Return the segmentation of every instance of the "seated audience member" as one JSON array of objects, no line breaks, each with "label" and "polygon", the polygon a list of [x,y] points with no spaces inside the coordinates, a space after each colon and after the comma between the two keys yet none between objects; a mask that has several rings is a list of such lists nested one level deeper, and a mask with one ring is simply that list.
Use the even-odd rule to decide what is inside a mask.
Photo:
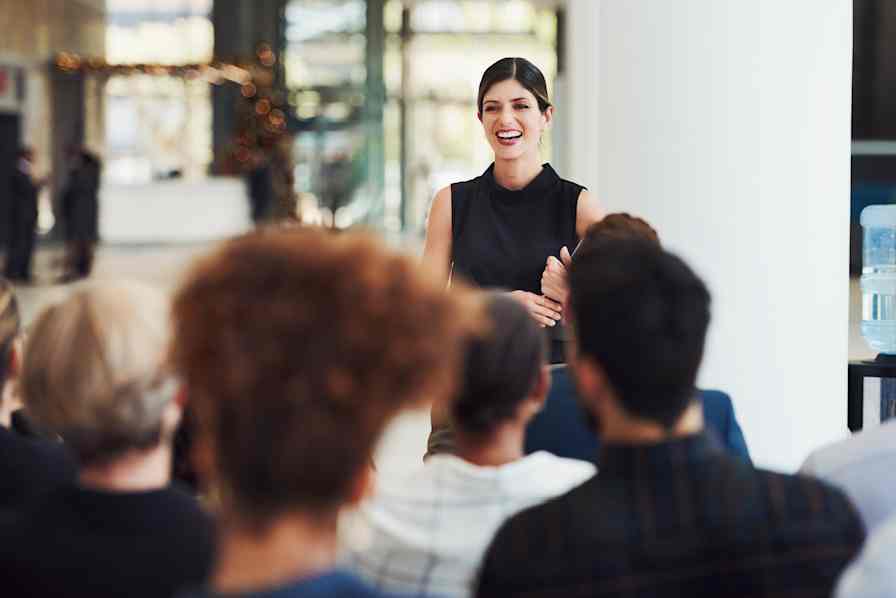
[{"label": "seated audience member", "polygon": [[16,516],[21,509],[53,489],[74,479],[74,464],[60,444],[52,442],[25,438],[12,430],[12,414],[20,405],[14,385],[21,367],[20,317],[17,300],[12,285],[0,277],[0,520]]},{"label": "seated audience member", "polygon": [[3,589],[14,588],[8,596],[92,596],[167,597],[183,586],[203,581],[211,566],[214,544],[212,523],[192,497],[169,487],[172,438],[181,413],[174,381],[163,366],[169,337],[167,301],[153,290],[136,284],[110,283],[84,287],[59,304],[46,309],[33,324],[27,341],[21,382],[25,406],[40,425],[59,434],[79,461],[78,480],[57,490],[25,512],[20,520],[0,533],[0,568],[5,572]]},{"label": "seated audience member", "polygon": [[896,549],[896,517],[892,517],[880,525],[869,537],[859,556],[846,570],[839,581],[834,596],[838,598],[892,598],[896,593],[896,567],[893,562],[893,556]]},{"label": "seated audience member", "polygon": [[[592,459],[598,452],[598,438],[586,428],[575,403],[574,389],[565,366],[553,371],[554,386],[544,409],[533,421],[529,428],[526,443],[527,450],[544,449],[562,456]],[[736,418],[731,398],[725,392],[709,390],[697,390],[697,397],[702,409],[707,430],[714,434],[728,452],[749,462],[750,456],[742,430]],[[641,218],[625,213],[612,213],[589,227],[577,251],[587,251],[589,246],[606,239],[635,240],[640,239],[661,247],[657,231]],[[561,258],[549,257],[542,279],[542,292],[563,304],[567,302],[569,292],[567,268],[571,263],[572,259],[567,252],[561,252]]]},{"label": "seated audience member", "polygon": [[858,508],[867,529],[870,533],[889,518],[896,515],[896,480],[893,476],[893,468],[896,461],[896,419],[863,431],[849,438],[818,449],[808,456],[799,472],[818,477],[844,490]]},{"label": "seated audience member", "polygon": [[[563,457],[593,461],[598,454],[599,438],[587,425],[575,396],[576,391],[567,368],[564,364],[552,367],[552,386],[544,407],[532,420],[527,430],[525,449],[527,453],[544,450]],[[736,418],[731,398],[725,392],[710,390],[697,390],[697,397],[702,409],[707,430],[715,435],[727,452],[750,463],[750,454],[741,428]],[[612,213],[589,227],[580,244],[579,251],[586,251],[590,245],[606,239],[640,239],[660,247],[658,233],[644,220],[626,213]],[[566,266],[572,262],[567,252],[562,252],[565,263],[551,256],[542,279],[542,291],[565,305],[568,298],[568,284]],[[447,422],[440,422],[438,415],[433,415],[433,430],[428,440],[427,457],[434,454],[453,451],[453,432]]]},{"label": "seated audience member", "polygon": [[478,583],[478,597],[703,596],[829,596],[841,571],[857,553],[865,536],[862,522],[844,494],[812,478],[767,472],[723,453],[704,431],[700,408],[694,401],[694,383],[702,357],[709,316],[710,295],[701,280],[678,258],[644,241],[607,239],[578,254],[570,270],[571,295],[568,307],[573,334],[569,357],[583,406],[601,435],[600,474],[565,495],[515,515],[502,526],[486,554]]},{"label": "seated audience member", "polygon": [[337,235],[311,229],[261,231],[232,241],[198,263],[174,299],[175,338],[173,360],[198,416],[197,451],[211,455],[200,471],[220,493],[222,519],[218,561],[206,589],[198,590],[195,596],[345,597],[386,596],[338,567],[337,521],[342,508],[358,503],[368,490],[372,453],[385,425],[399,409],[451,392],[464,340],[480,315],[477,299],[446,292],[409,258],[395,255],[370,237],[349,233]]},{"label": "seated audience member", "polygon": [[451,418],[456,437],[455,455],[441,454],[428,459],[418,472],[399,480],[377,479],[377,495],[363,506],[357,518],[370,543],[358,542],[349,547],[351,567],[380,588],[421,596],[470,597],[474,575],[488,544],[500,524],[513,513],[568,491],[595,474],[594,466],[586,462],[560,458],[545,452],[523,455],[523,440],[528,422],[542,406],[550,383],[543,332],[521,304],[506,295],[489,294],[487,308],[490,327],[483,337],[472,342],[467,351],[462,386],[450,404]]}]

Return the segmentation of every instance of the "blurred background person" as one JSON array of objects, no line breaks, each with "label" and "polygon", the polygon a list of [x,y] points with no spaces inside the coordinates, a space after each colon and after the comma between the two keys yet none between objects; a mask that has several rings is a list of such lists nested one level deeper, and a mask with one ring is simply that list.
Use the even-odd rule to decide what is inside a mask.
[{"label": "blurred background person", "polygon": [[250,156],[250,165],[245,177],[251,220],[255,225],[259,225],[270,217],[274,198],[272,167],[269,158],[262,149],[254,149]]},{"label": "blurred background person", "polygon": [[92,269],[95,247],[98,240],[99,200],[101,165],[99,158],[84,148],[74,147],[69,154],[71,162],[68,180],[61,201],[61,210],[67,248],[66,262],[66,272],[63,276],[63,281],[71,281],[88,277]]},{"label": "blurred background person", "polygon": [[378,478],[375,497],[363,505],[355,519],[359,532],[348,535],[349,563],[352,568],[379,588],[419,596],[466,597],[472,594],[472,584],[482,556],[496,530],[507,517],[525,508],[570,490],[595,474],[596,468],[588,462],[559,458],[544,451],[524,456],[523,445],[527,424],[542,407],[551,382],[543,333],[524,307],[505,294],[489,294],[487,306],[488,329],[468,345],[460,390],[447,404],[456,437],[456,454],[440,454],[428,459],[420,469],[403,479]]},{"label": "blurred background person", "polygon": [[180,587],[202,582],[211,566],[214,542],[212,522],[193,497],[169,486],[172,442],[181,411],[175,383],[164,367],[168,340],[168,303],[153,289],[132,283],[109,283],[81,288],[63,302],[48,308],[36,319],[26,344],[21,384],[26,407],[39,423],[60,435],[79,460],[78,481],[60,488],[27,510],[17,522],[0,531],[0,566],[5,572],[5,583],[23,595],[48,597],[75,596],[122,596],[163,598],[172,595]]},{"label": "blurred background person", "polygon": [[8,280],[20,282],[30,282],[32,278],[32,264],[38,213],[38,193],[46,180],[37,180],[34,167],[34,154],[31,148],[26,147],[19,150],[16,155],[16,164],[10,176],[8,210],[6,215],[7,235],[6,260],[5,275]]},{"label": "blurred background person", "polygon": [[74,463],[60,443],[23,437],[12,429],[12,413],[21,407],[16,386],[22,363],[22,351],[21,324],[18,302],[12,286],[7,280],[0,278],[0,522],[15,518],[27,507],[54,489],[74,480]]},{"label": "blurred background person", "polygon": [[337,521],[342,508],[359,502],[371,483],[370,459],[384,426],[400,408],[438,398],[451,391],[469,323],[480,316],[477,304],[445,292],[443,286],[420,271],[413,259],[393,254],[371,237],[348,233],[341,235],[310,229],[271,229],[232,240],[197,264],[174,299],[174,364],[197,411],[199,454],[209,454],[207,476],[220,493],[222,525],[218,559],[207,588],[196,592],[195,596],[346,597],[385,596],[338,567]]}]

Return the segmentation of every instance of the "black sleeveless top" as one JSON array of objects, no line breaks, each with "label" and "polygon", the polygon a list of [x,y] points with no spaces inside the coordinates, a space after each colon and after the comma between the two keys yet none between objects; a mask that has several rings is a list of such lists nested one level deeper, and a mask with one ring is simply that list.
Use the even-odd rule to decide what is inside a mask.
[{"label": "black sleeveless top", "polygon": [[[451,185],[453,276],[459,276],[480,287],[510,291],[519,289],[541,295],[541,278],[548,255],[559,257],[560,250],[565,244],[571,253],[578,243],[576,220],[578,198],[584,187],[560,178],[549,164],[544,164],[541,173],[523,189],[514,191],[502,187],[494,180],[494,163],[480,177]],[[562,345],[555,342],[552,347],[552,362],[562,361]],[[562,336],[554,334],[558,341]]]}]

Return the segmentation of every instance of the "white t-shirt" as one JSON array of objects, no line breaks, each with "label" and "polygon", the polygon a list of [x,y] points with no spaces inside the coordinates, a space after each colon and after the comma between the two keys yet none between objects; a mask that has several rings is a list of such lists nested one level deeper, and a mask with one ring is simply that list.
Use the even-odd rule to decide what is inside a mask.
[{"label": "white t-shirt", "polygon": [[863,549],[858,558],[848,567],[839,580],[835,593],[836,598],[892,598],[896,593],[896,567],[893,563],[893,556],[896,549],[896,516],[883,523],[873,535],[869,536]]},{"label": "white t-shirt", "polygon": [[820,478],[844,490],[857,507],[869,533],[890,517],[896,515],[896,479],[893,475],[893,465],[896,460],[896,420],[891,420],[877,427],[867,429],[848,438],[814,451],[802,465],[800,472]]},{"label": "white t-shirt", "polygon": [[591,463],[558,457],[545,452],[538,452],[500,467],[479,467],[452,455],[436,455],[411,475],[398,479],[378,479],[376,496],[361,507],[351,523],[352,529],[346,542],[347,566],[381,589],[423,596],[466,597],[472,594],[472,586],[485,551],[500,526],[507,518],[524,509],[569,491],[594,475],[597,469]]}]

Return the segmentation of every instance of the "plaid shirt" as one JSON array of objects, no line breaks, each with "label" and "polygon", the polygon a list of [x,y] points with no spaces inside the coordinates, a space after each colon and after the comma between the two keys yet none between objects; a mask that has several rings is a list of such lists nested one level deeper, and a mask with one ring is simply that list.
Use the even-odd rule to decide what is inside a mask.
[{"label": "plaid shirt", "polygon": [[479,467],[452,455],[435,455],[421,468],[410,475],[396,479],[380,478],[376,496],[356,512],[349,527],[355,532],[344,537],[348,566],[379,589],[418,596],[466,597],[471,595],[476,572],[488,544],[503,521],[512,514],[566,492],[594,475],[595,469],[591,463],[561,458],[542,451],[498,467]]},{"label": "plaid shirt", "polygon": [[705,434],[651,446],[605,446],[601,454],[599,475],[569,493],[513,516],[498,532],[484,559],[476,595],[481,598],[551,598],[680,596],[797,597],[829,596],[840,572],[859,550],[864,538],[864,526],[847,498],[840,492],[812,478],[767,472],[722,454]]}]

